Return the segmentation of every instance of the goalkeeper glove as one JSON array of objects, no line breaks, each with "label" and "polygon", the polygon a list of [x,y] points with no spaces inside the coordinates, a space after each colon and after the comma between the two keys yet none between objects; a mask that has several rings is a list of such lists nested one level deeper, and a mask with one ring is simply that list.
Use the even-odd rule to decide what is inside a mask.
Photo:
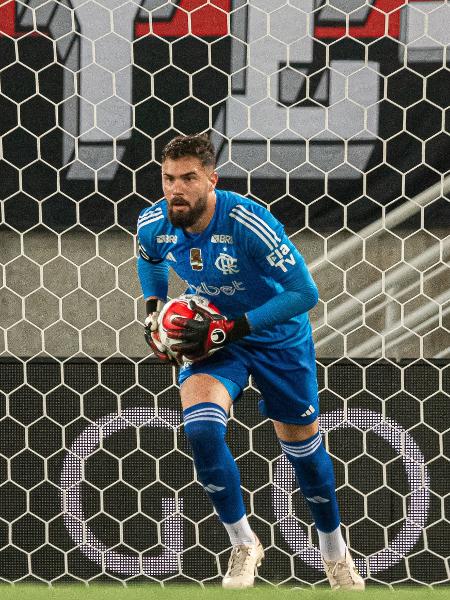
[{"label": "goalkeeper glove", "polygon": [[158,317],[164,305],[164,301],[157,299],[151,299],[146,302],[146,307],[148,315],[144,322],[144,336],[147,343],[150,347],[154,354],[161,362],[169,364],[170,363],[176,364],[176,361],[168,353],[161,341],[158,329]]},{"label": "goalkeeper glove", "polygon": [[173,330],[166,334],[172,339],[179,339],[182,343],[171,345],[172,349],[193,361],[199,361],[209,356],[227,344],[236,341],[250,333],[250,327],[245,315],[235,320],[228,320],[225,316],[218,314],[213,314],[197,304],[194,300],[190,300],[189,306],[196,314],[200,316],[201,320],[179,316],[173,318],[172,323],[181,329]]}]

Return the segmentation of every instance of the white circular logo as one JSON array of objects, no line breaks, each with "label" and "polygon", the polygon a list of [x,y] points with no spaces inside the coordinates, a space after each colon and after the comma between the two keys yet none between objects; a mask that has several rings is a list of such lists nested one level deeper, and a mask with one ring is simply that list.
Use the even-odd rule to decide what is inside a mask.
[{"label": "white circular logo", "polygon": [[211,333],[211,341],[215,344],[219,344],[225,341],[226,336],[224,331],[221,329],[214,329]]}]

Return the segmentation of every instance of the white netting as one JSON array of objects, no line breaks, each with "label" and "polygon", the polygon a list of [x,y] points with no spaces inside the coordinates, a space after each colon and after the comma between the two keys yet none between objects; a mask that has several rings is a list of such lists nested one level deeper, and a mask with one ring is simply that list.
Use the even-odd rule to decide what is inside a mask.
[{"label": "white netting", "polygon": [[[225,568],[229,543],[195,477],[182,427],[175,373],[148,360],[142,329],[144,307],[135,270],[135,222],[140,208],[160,197],[159,157],[162,146],[175,134],[209,130],[217,147],[221,183],[262,202],[281,220],[308,263],[320,290],[320,302],[311,314],[317,352],[323,428],[335,465],[343,524],[361,573],[377,582],[441,584],[449,581],[448,469],[450,308],[449,232],[450,154],[447,51],[450,15],[448,2],[427,1],[207,0],[0,0],[0,194],[2,205],[0,240],[3,286],[0,290],[0,480],[0,577],[4,580],[99,580],[215,581]],[[256,412],[257,391],[250,385],[231,418],[229,441],[241,469],[244,492],[252,523],[268,551],[260,577],[271,583],[315,583],[323,580],[314,528],[272,431]],[[171,295],[182,292],[181,281],[171,279]]]}]

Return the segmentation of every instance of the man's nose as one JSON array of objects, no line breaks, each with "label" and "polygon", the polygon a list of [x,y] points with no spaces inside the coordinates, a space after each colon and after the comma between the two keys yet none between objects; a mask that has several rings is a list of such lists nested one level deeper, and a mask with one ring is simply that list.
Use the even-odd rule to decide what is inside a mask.
[{"label": "man's nose", "polygon": [[183,185],[182,181],[178,180],[174,180],[172,188],[172,194],[176,196],[183,195],[184,191],[183,190]]}]

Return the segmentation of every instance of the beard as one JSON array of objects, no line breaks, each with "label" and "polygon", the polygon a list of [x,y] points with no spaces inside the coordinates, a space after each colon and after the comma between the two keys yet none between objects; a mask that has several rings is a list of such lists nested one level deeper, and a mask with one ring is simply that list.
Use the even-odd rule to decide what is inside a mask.
[{"label": "beard", "polygon": [[[170,204],[168,206],[168,216],[171,223],[174,227],[188,228],[193,226],[205,212],[207,205],[207,196],[203,197],[199,197],[197,201],[193,207],[183,212],[175,212]],[[178,204],[182,204],[188,206],[187,202],[185,203],[178,201]]]}]

